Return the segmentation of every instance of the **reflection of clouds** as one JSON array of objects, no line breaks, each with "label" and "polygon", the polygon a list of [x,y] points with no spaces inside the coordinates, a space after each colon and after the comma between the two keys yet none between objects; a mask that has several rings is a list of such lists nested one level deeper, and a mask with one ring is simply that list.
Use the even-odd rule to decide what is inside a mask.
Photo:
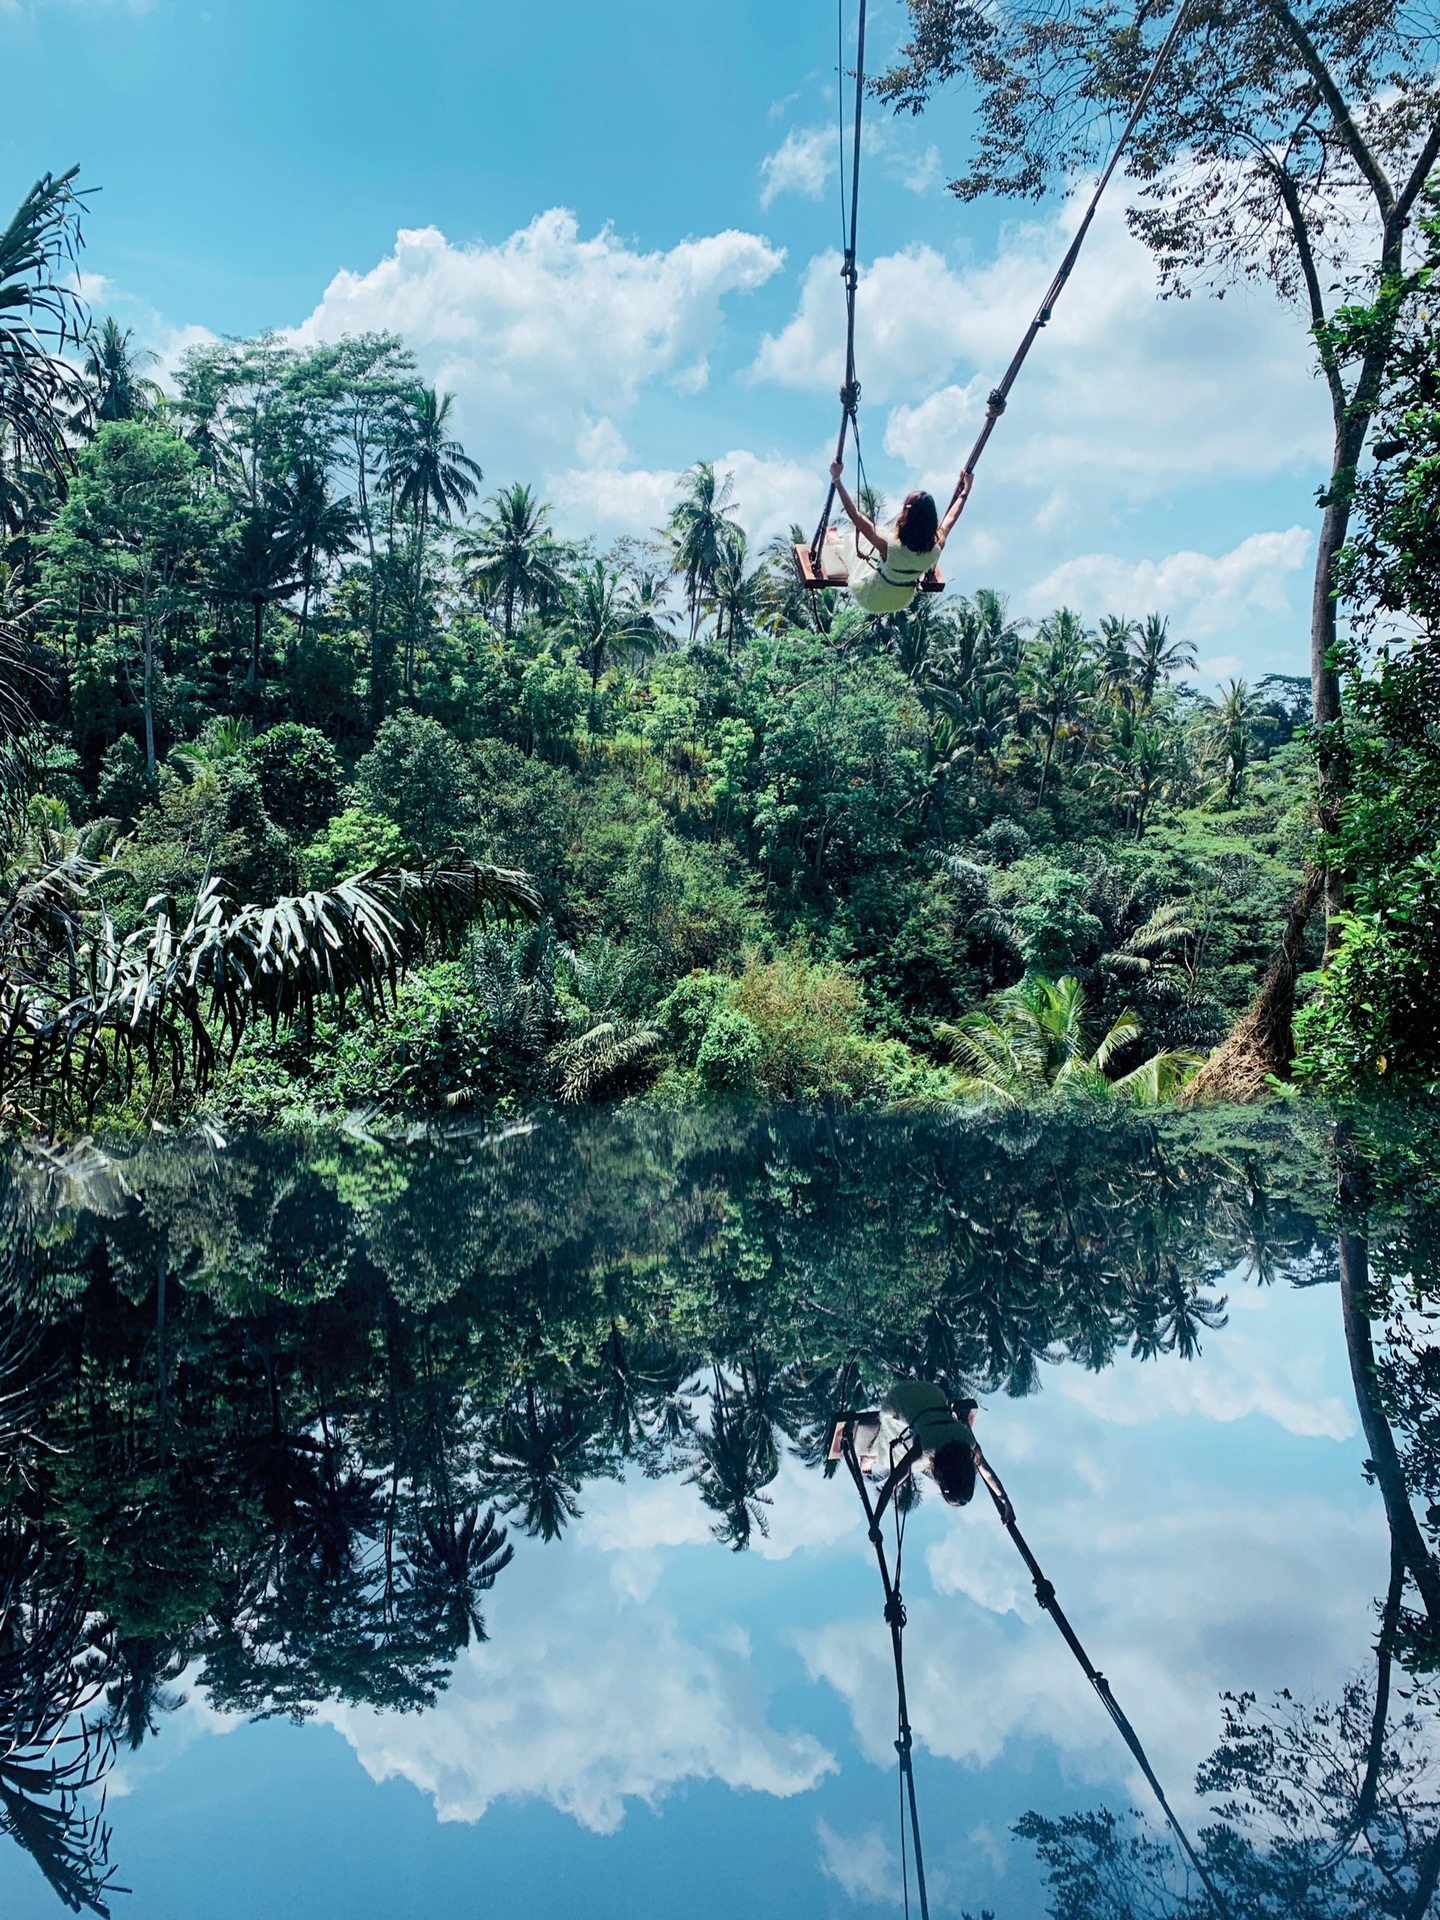
[{"label": "reflection of clouds", "polygon": [[[643,1553],[653,1549],[714,1544],[711,1530],[718,1516],[702,1504],[694,1484],[678,1475],[651,1481],[638,1478],[586,1492],[588,1505],[582,1543],[610,1553]],[[802,1549],[826,1547],[853,1539],[855,1527],[854,1497],[848,1482],[837,1477],[828,1482],[788,1452],[782,1454],[778,1478],[764,1491],[774,1504],[765,1509],[768,1535],[753,1534],[749,1552],[758,1559],[783,1561]]]},{"label": "reflection of clouds", "polygon": [[834,1882],[852,1899],[862,1896],[878,1901],[890,1899],[900,1876],[899,1862],[879,1828],[872,1826],[858,1833],[837,1834],[822,1817],[815,1826],[820,1846],[820,1864],[822,1873]]},{"label": "reflection of clouds", "polygon": [[321,1717],[342,1731],[373,1780],[403,1778],[433,1799],[440,1820],[475,1821],[501,1799],[542,1798],[595,1832],[615,1832],[631,1798],[654,1805],[680,1780],[706,1779],[783,1798],[812,1789],[836,1764],[815,1737],[773,1729],[744,1643],[727,1634],[693,1645],[661,1606],[625,1602],[571,1550],[534,1550],[512,1570],[492,1597],[492,1643],[463,1654],[440,1704],[422,1716],[382,1714],[362,1708],[328,1707]]}]

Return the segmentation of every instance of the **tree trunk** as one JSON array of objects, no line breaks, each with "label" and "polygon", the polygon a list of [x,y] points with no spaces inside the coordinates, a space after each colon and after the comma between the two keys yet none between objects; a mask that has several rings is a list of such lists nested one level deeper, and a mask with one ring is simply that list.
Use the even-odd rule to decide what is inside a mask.
[{"label": "tree trunk", "polygon": [[143,702],[147,772],[153,775],[156,765],[153,707],[154,640],[152,623],[147,608],[142,615],[143,645]]},{"label": "tree trunk", "polygon": [[1430,1626],[1440,1630],[1440,1570],[1427,1548],[1413,1510],[1393,1434],[1379,1399],[1369,1306],[1368,1238],[1365,1233],[1342,1230],[1339,1236],[1339,1261],[1342,1313],[1353,1382],[1372,1467],[1381,1490],[1392,1540],[1407,1566],[1422,1599]]},{"label": "tree trunk", "polygon": [[1287,1074],[1294,1055],[1293,1032],[1294,992],[1306,929],[1323,890],[1324,876],[1320,869],[1307,867],[1286,927],[1259,993],[1225,1040],[1178,1097],[1181,1104],[1190,1105],[1209,1100],[1253,1101],[1267,1093],[1270,1077]]}]

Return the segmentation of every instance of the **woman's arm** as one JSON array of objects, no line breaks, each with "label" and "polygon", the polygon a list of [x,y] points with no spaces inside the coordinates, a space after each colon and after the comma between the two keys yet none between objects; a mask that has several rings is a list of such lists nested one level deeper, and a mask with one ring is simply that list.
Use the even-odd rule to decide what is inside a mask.
[{"label": "woman's arm", "polygon": [[973,474],[967,471],[962,473],[956,495],[939,525],[936,542],[937,546],[943,549],[949,534],[953,529],[963,511],[973,484]]},{"label": "woman's arm", "polygon": [[849,494],[842,480],[843,464],[838,460],[831,463],[830,474],[845,510],[860,534],[873,544],[882,559],[888,556],[888,541],[879,531],[872,520],[859,509]]}]

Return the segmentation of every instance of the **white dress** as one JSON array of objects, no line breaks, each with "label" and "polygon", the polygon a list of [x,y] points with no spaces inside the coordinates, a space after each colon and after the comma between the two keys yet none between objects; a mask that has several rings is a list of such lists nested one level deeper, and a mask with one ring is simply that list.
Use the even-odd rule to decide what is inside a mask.
[{"label": "white dress", "polygon": [[938,546],[921,555],[903,545],[893,527],[885,531],[888,549],[885,559],[867,545],[864,555],[858,551],[855,531],[848,522],[827,529],[823,559],[835,559],[846,574],[849,589],[856,603],[869,614],[900,612],[909,604],[925,575],[936,565],[941,555]]}]

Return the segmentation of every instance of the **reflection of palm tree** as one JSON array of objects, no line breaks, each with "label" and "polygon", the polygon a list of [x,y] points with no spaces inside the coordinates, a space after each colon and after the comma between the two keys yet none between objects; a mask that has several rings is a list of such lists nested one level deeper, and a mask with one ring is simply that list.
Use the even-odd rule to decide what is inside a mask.
[{"label": "reflection of palm tree", "polygon": [[739,1552],[748,1546],[755,1527],[764,1535],[769,1529],[762,1509],[771,1503],[762,1491],[777,1477],[779,1460],[774,1431],[778,1379],[770,1357],[756,1353],[750,1365],[741,1364],[736,1382],[729,1381],[717,1366],[715,1370],[710,1430],[694,1437],[690,1480],[698,1486],[703,1501],[722,1516],[713,1529],[715,1537]]},{"label": "reflection of palm tree", "polygon": [[533,1382],[528,1382],[520,1408],[510,1406],[502,1420],[497,1445],[490,1462],[490,1481],[528,1532],[548,1541],[558,1537],[567,1523],[581,1514],[577,1493],[585,1475],[601,1465],[594,1448],[586,1408],[541,1396]]},{"label": "reflection of palm tree", "polygon": [[478,1642],[487,1637],[479,1609],[479,1594],[492,1588],[498,1575],[513,1559],[513,1546],[507,1542],[505,1529],[495,1527],[495,1507],[488,1507],[482,1517],[477,1504],[459,1517],[428,1513],[421,1516],[421,1535],[415,1554],[416,1584],[446,1602],[461,1645],[468,1644],[472,1632]]},{"label": "reflection of palm tree", "polygon": [[103,1662],[95,1650],[86,1589],[80,1568],[59,1542],[8,1522],[0,1539],[0,1827],[26,1848],[65,1907],[108,1915],[106,1891],[116,1871],[108,1863],[109,1832],[100,1813],[89,1811],[89,1797],[110,1766],[114,1745],[106,1731],[83,1718],[103,1682]]},{"label": "reflection of palm tree", "polygon": [[184,1705],[184,1697],[174,1693],[167,1685],[183,1671],[185,1658],[161,1641],[146,1637],[122,1637],[116,1642],[114,1676],[106,1687],[107,1710],[103,1723],[109,1733],[133,1752],[139,1749],[147,1736],[158,1732],[158,1717]]}]

